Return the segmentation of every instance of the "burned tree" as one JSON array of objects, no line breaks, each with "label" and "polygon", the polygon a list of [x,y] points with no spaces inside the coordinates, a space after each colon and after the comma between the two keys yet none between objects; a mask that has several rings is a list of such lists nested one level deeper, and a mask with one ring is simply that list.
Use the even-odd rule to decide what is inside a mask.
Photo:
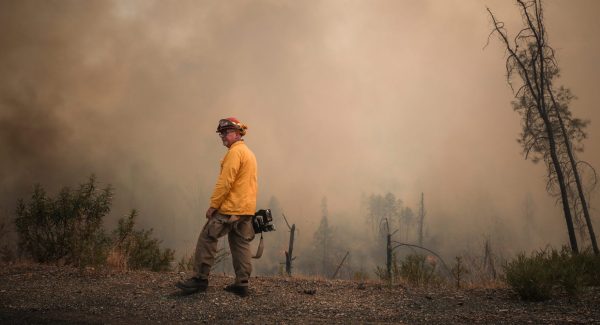
[{"label": "burned tree", "polygon": [[[520,81],[516,92],[512,107],[522,116],[522,131],[519,140],[526,160],[531,154],[533,162],[543,161],[548,171],[547,191],[558,197],[562,205],[571,247],[574,252],[578,251],[572,211],[582,211],[586,220],[594,252],[599,253],[577,165],[583,165],[575,159],[574,150],[582,150],[582,146],[576,146],[585,136],[584,129],[588,123],[572,117],[568,107],[568,101],[564,94],[563,88],[558,89],[553,85],[559,74],[554,49],[548,45],[548,38],[543,20],[542,4],[540,0],[525,1],[517,0],[524,25],[512,41],[509,38],[503,22],[498,21],[489,8],[487,8],[494,25],[491,35],[496,33],[509,54],[506,61],[507,81],[514,91],[514,80]],[[574,196],[573,183],[576,185],[578,194]]]},{"label": "burned tree", "polygon": [[292,263],[295,258],[293,255],[294,240],[296,228],[296,224],[292,224],[292,226],[290,226],[284,214],[282,214],[283,217],[287,226],[290,231],[289,244],[288,249],[285,253],[285,258],[286,272],[290,277],[292,274]]},{"label": "burned tree", "polygon": [[390,282],[391,284],[392,280],[392,272],[393,254],[392,241],[392,237],[398,230],[391,232],[388,219],[384,217],[383,221],[385,221],[386,232],[386,274],[387,278]]},{"label": "burned tree", "polygon": [[351,252],[347,251],[340,263],[338,265],[336,269],[331,278],[334,279],[335,279],[341,268],[349,255],[349,253]]},{"label": "burned tree", "polygon": [[425,194],[421,193],[421,198],[419,206],[418,223],[418,242],[419,246],[423,246],[423,234],[424,228],[423,230],[424,224],[424,220],[426,213],[426,212],[424,204],[424,195]]},{"label": "burned tree", "polygon": [[[585,161],[578,161],[575,156],[575,152],[582,152],[583,148],[581,141],[586,138],[585,127],[589,124],[589,120],[582,120],[577,118],[573,118],[568,106],[571,100],[575,98],[569,90],[561,86],[556,93],[556,97],[551,86],[551,79],[546,84],[562,136],[563,140],[563,158],[566,154],[569,168],[566,175],[569,186],[569,194],[574,203],[573,208],[575,216],[575,220],[583,234],[586,224],[593,250],[596,255],[600,254],[590,215],[587,201],[584,190],[579,166],[586,167],[592,172],[591,184],[593,189],[597,182],[597,177],[594,168]],[[582,215],[585,221],[580,220]],[[572,189],[574,183],[576,190]]]},{"label": "burned tree", "polygon": [[321,263],[321,274],[325,275],[330,274],[333,267],[331,261],[331,252],[333,245],[333,228],[329,224],[328,217],[327,200],[325,196],[321,201],[322,216],[320,224],[313,237],[314,239],[314,247],[316,256]]}]

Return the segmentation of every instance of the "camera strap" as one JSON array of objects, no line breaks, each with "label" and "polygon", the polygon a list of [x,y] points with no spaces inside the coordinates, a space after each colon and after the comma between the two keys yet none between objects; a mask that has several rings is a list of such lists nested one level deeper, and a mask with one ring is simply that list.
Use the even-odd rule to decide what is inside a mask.
[{"label": "camera strap", "polygon": [[262,256],[264,248],[263,237],[263,233],[261,232],[260,242],[259,243],[256,254],[255,256],[251,256],[253,257],[251,258],[258,259]]}]

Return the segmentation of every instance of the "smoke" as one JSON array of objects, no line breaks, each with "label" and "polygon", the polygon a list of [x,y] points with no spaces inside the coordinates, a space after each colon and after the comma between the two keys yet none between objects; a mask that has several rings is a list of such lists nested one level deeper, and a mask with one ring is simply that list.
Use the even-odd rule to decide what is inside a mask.
[{"label": "smoke", "polygon": [[[64,185],[74,186],[94,172],[102,182],[116,187],[116,199],[111,218],[112,222],[132,208],[139,208],[141,225],[152,228],[171,247],[190,253],[204,220],[203,215],[225,151],[214,132],[218,119],[234,115],[250,127],[246,141],[259,160],[259,206],[264,207],[274,195],[287,216],[301,228],[298,252],[308,243],[320,220],[320,200],[327,195],[331,213],[330,224],[359,233],[365,224],[360,205],[361,197],[392,192],[415,211],[421,192],[425,193],[429,238],[450,255],[493,233],[508,251],[567,242],[560,210],[544,191],[544,168],[522,159],[518,145],[519,119],[510,106],[512,95],[505,81],[503,48],[493,39],[483,51],[491,27],[485,3],[516,33],[520,18],[515,7],[506,1],[465,2],[405,1],[224,1],[28,1],[0,2],[0,182],[2,214],[11,216],[16,198],[25,197],[35,182],[53,191]],[[592,14],[599,5],[593,1],[547,3],[546,22],[563,71],[563,81],[580,99],[573,104],[575,114],[593,121],[583,158],[597,167],[599,135],[595,131],[598,75],[598,43],[592,40],[600,29]],[[535,204],[535,223],[524,223],[524,201],[529,197]],[[600,203],[594,195],[592,208]]]}]

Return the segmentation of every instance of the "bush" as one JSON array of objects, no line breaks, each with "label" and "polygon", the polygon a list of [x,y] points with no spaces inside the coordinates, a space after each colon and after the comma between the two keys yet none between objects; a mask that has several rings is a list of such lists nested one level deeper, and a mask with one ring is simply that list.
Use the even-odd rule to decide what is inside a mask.
[{"label": "bush", "polygon": [[576,264],[580,265],[582,272],[582,281],[584,285],[591,286],[600,286],[600,256],[596,255],[589,249],[582,253],[572,257]]},{"label": "bush", "polygon": [[29,203],[19,199],[15,222],[19,239],[19,249],[33,258],[36,262],[61,262],[79,266],[107,264],[124,269],[149,269],[155,271],[168,270],[175,252],[169,249],[160,250],[160,240],[151,238],[153,230],[134,230],[135,221],[137,214],[135,210],[128,216],[119,220],[118,226],[111,237],[107,235],[102,226],[103,217],[109,213],[112,200],[112,190],[110,186],[103,189],[98,189],[95,177],[91,176],[88,181],[75,190],[64,187],[56,198],[49,197],[41,186],[36,185]]},{"label": "bush", "polygon": [[91,176],[88,181],[75,190],[66,187],[62,189],[56,199],[49,197],[41,186],[36,184],[30,201],[26,203],[22,200],[18,202],[15,222],[19,239],[19,248],[38,262],[50,262],[62,260],[68,263],[80,266],[103,263],[109,246],[109,239],[105,234],[102,228],[102,218],[109,213],[112,197],[112,189],[109,187],[102,189],[97,188],[95,177]]},{"label": "bush", "polygon": [[571,250],[564,246],[561,251],[554,249],[546,250],[546,257],[549,261],[549,267],[553,273],[555,285],[562,289],[570,295],[575,295],[580,292],[584,285],[584,270],[581,257],[579,259],[580,254],[573,255]]},{"label": "bush", "polygon": [[3,263],[10,263],[16,260],[16,257],[12,245],[9,245],[9,231],[7,225],[4,221],[0,221],[0,243],[2,243],[0,246],[0,261]]},{"label": "bush", "polygon": [[113,237],[114,245],[112,255],[123,257],[124,268],[129,269],[148,269],[154,271],[160,271],[169,270],[171,262],[174,260],[174,251],[170,249],[161,250],[160,245],[161,241],[151,237],[153,229],[147,230],[134,230],[137,213],[135,209],[129,215],[119,220],[117,228],[114,232]]},{"label": "bush", "polygon": [[435,264],[428,263],[425,255],[417,254],[411,254],[406,256],[406,257],[401,263],[399,272],[401,277],[405,279],[409,283],[415,285],[425,285],[436,284],[440,282],[439,276],[436,273],[436,268]]},{"label": "bush", "polygon": [[442,280],[436,272],[436,265],[427,261],[426,255],[414,254],[407,255],[399,265],[397,255],[394,251],[392,255],[391,272],[392,279],[389,279],[386,266],[376,266],[375,273],[379,279],[387,281],[391,284],[393,279],[397,279],[401,278],[410,284],[419,286],[424,285],[439,284]]},{"label": "bush", "polygon": [[547,260],[540,254],[535,254],[530,257],[526,257],[524,253],[520,253],[515,260],[509,262],[505,267],[505,275],[507,283],[517,292],[522,299],[527,300],[540,301],[549,299],[554,284],[552,271]]},{"label": "bush", "polygon": [[505,265],[505,275],[506,281],[519,295],[522,299],[538,301],[549,299],[555,291],[559,289],[570,295],[577,295],[584,286],[597,285],[600,278],[600,257],[593,254],[588,250],[576,255],[567,247],[563,247],[560,251],[555,249],[549,249],[533,252],[529,258],[523,253],[519,254],[517,258]]}]

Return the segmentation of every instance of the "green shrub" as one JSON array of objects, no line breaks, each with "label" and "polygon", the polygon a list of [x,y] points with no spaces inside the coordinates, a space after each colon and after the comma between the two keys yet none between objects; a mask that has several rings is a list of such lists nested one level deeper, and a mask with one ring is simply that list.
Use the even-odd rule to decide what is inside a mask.
[{"label": "green shrub", "polygon": [[425,285],[436,284],[440,282],[440,278],[436,273],[436,266],[427,262],[427,259],[425,255],[417,254],[407,255],[401,263],[399,272],[400,276],[413,285]]},{"label": "green shrub", "polygon": [[505,275],[506,281],[519,295],[522,299],[539,301],[549,299],[554,292],[559,289],[570,295],[577,295],[585,286],[598,285],[600,278],[600,257],[593,254],[588,250],[575,255],[568,247],[564,247],[560,250],[554,249],[547,249],[532,253],[529,257],[522,253],[505,265]]},{"label": "green shrub", "polygon": [[126,259],[126,268],[133,269],[148,269],[154,271],[160,271],[169,270],[171,262],[174,260],[174,251],[170,249],[161,250],[160,245],[161,241],[151,237],[154,229],[144,230],[135,230],[134,228],[137,215],[137,211],[133,210],[129,215],[119,220],[117,228],[114,232],[113,238],[116,251]]},{"label": "green shrub", "polygon": [[555,283],[558,287],[563,289],[567,293],[571,295],[575,295],[580,292],[584,285],[584,270],[581,257],[579,259],[580,254],[573,255],[571,249],[564,247],[559,251],[555,249],[546,250],[545,255],[549,262],[549,266],[552,270]]},{"label": "green shrub", "polygon": [[82,184],[75,191],[67,187],[62,189],[56,198],[49,197],[41,186],[35,185],[30,201],[19,200],[15,222],[19,240],[19,249],[33,258],[37,262],[61,262],[79,266],[108,264],[128,269],[149,269],[155,271],[168,270],[175,252],[169,249],[160,250],[160,240],[152,238],[152,230],[134,230],[136,214],[135,210],[128,216],[119,220],[118,226],[111,237],[107,235],[102,226],[103,217],[109,213],[112,200],[112,190],[110,186],[103,189],[98,189],[95,177],[92,175],[86,183]]},{"label": "green shrub", "polygon": [[16,258],[15,253],[13,249],[13,245],[9,244],[11,242],[9,238],[9,234],[10,232],[7,228],[7,224],[2,220],[0,220],[0,243],[2,243],[0,246],[0,262],[4,263],[8,263],[13,262]]},{"label": "green shrub", "polygon": [[600,286],[600,256],[596,255],[589,249],[577,255],[573,256],[574,261],[579,264],[582,270],[583,274],[582,276],[584,285],[591,286]]},{"label": "green shrub", "polygon": [[108,187],[101,189],[97,188],[95,177],[91,176],[88,181],[75,190],[66,187],[62,189],[56,198],[49,197],[41,186],[36,185],[29,203],[19,199],[17,207],[15,223],[19,237],[19,249],[39,262],[51,262],[63,260],[67,263],[80,266],[103,263],[108,252],[109,240],[102,228],[102,218],[109,213],[112,199],[112,189]]},{"label": "green shrub", "polygon": [[506,281],[519,295],[522,299],[527,300],[540,301],[549,299],[551,294],[552,288],[554,284],[554,279],[551,268],[549,268],[549,261],[541,254],[535,254],[530,257],[526,257],[524,253],[520,253],[515,259],[507,263],[505,267],[505,273]]}]

